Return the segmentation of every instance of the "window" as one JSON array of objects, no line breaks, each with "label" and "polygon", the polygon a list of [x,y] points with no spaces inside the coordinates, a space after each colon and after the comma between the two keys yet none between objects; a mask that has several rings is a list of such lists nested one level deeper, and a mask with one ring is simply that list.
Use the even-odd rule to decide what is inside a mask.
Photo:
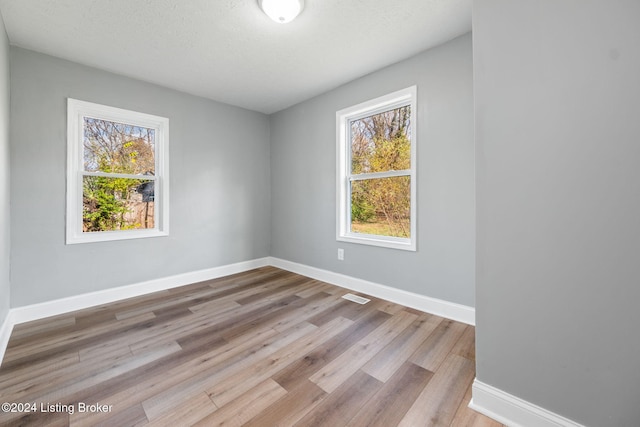
[{"label": "window", "polygon": [[408,250],[416,250],[416,91],[415,86],[336,112],[338,156],[337,195],[337,240]]},{"label": "window", "polygon": [[72,99],[68,99],[67,138],[67,221],[66,244],[149,237],[168,235],[168,131],[168,119],[132,111]]}]

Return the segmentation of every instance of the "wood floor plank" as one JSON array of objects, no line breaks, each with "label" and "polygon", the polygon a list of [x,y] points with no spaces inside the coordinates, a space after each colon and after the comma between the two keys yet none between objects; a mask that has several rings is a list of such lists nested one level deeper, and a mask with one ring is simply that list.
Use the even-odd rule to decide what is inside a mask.
[{"label": "wood floor plank", "polygon": [[426,370],[410,362],[405,362],[402,366],[360,410],[345,426],[350,427],[383,427],[396,426],[401,420],[433,376],[432,372]]},{"label": "wood floor plank", "polygon": [[472,384],[470,384],[462,401],[451,423],[451,426],[482,427],[503,427],[502,424],[469,408],[468,406],[472,396]]},{"label": "wood floor plank", "polygon": [[[140,305],[151,304],[155,301],[159,301],[173,298],[170,290],[160,290],[149,294],[145,294],[106,304],[78,310],[70,313],[76,317],[76,322],[82,325],[95,322],[93,320],[102,321],[109,317],[115,318],[117,312],[130,309]],[[183,287],[183,292],[188,292],[187,288],[191,289],[194,284]]]},{"label": "wood floor plank", "polygon": [[128,341],[120,342],[118,340],[116,345],[110,341],[109,344],[98,344],[79,349],[78,353],[80,361],[85,362],[91,361],[96,362],[106,359],[120,356],[133,354]]},{"label": "wood floor plank", "polygon": [[304,417],[293,426],[300,427],[344,426],[359,412],[359,411],[370,398],[382,387],[382,383],[369,375],[359,370],[347,380],[342,383],[335,391],[330,394]]},{"label": "wood floor plank", "polygon": [[448,356],[423,390],[401,421],[398,427],[449,427],[464,397],[469,384],[473,381],[475,374],[474,364],[470,360],[454,354]]},{"label": "wood floor plank", "polygon": [[240,427],[244,425],[271,405],[287,394],[287,391],[270,378],[263,381],[220,409],[201,419],[194,423],[194,426],[205,427]]},{"label": "wood floor plank", "polygon": [[306,382],[308,378],[344,352],[356,342],[363,338],[387,320],[390,316],[385,313],[375,311],[366,316],[313,351],[302,357],[274,375],[273,379],[286,389],[290,391],[296,388],[302,383]]},{"label": "wood floor plank", "polygon": [[199,340],[200,338],[220,333],[227,339],[230,340],[244,333],[251,333],[253,327],[260,326],[256,320],[267,314],[271,314],[289,305],[300,298],[294,295],[281,295],[276,300],[266,299],[255,304],[241,306],[226,313],[222,313],[218,316],[214,315],[215,319],[210,326],[203,328],[196,332],[190,332],[185,336],[192,340]]},{"label": "wood floor plank", "polygon": [[[274,302],[268,300],[262,301],[251,306],[242,306],[231,300],[221,300],[215,307],[214,315],[210,312],[204,312],[176,320],[165,321],[159,324],[155,324],[134,334],[128,334],[129,340],[134,341],[131,345],[133,350],[155,345],[159,342],[175,340],[178,336],[181,340],[180,344],[189,339],[197,340],[196,333],[209,336],[217,331],[227,328],[229,324],[236,323],[233,319],[239,317],[246,319],[256,311],[265,306],[273,307]],[[123,342],[122,337],[117,337],[100,345],[104,346],[128,344]]]},{"label": "wood floor plank", "polygon": [[333,288],[332,286],[318,280],[311,280],[304,285],[299,286],[295,294],[296,295],[302,298],[305,298],[319,292],[325,292],[333,295],[333,292],[331,292]]},{"label": "wood floor plank", "polygon": [[227,316],[233,316],[248,310],[240,310],[240,306],[231,301],[217,307],[216,314],[212,315],[203,313],[186,317],[175,321],[165,322],[148,329],[146,333],[142,333],[132,336],[134,342],[128,343],[133,351],[135,351],[165,341],[182,340],[206,329],[214,327],[227,319]]},{"label": "wood floor plank", "polygon": [[320,326],[336,317],[344,317],[349,318],[354,316],[346,315],[351,307],[355,305],[354,303],[348,301],[343,299],[339,299],[335,304],[309,318],[308,321],[313,324]]},{"label": "wood floor plank", "polygon": [[253,364],[247,369],[240,371],[236,375],[230,376],[223,381],[216,382],[214,386],[208,389],[207,393],[213,402],[221,407],[245,392],[290,364],[297,358],[308,353],[315,348],[341,332],[352,324],[351,320],[343,318],[338,318],[310,332],[264,359]]},{"label": "wood floor plank", "polygon": [[153,347],[163,342],[175,341],[176,337],[180,337],[186,331],[192,331],[209,326],[220,319],[204,315],[199,316],[194,315],[189,317],[184,317],[177,319],[166,319],[156,322],[156,318],[149,322],[141,324],[140,327],[135,328],[108,335],[103,335],[101,340],[93,340],[93,342],[85,342],[79,350],[81,357],[86,358],[91,357],[92,354],[101,354],[107,352],[112,352],[117,353],[119,348],[123,351],[130,350],[135,353],[148,347]]},{"label": "wood floor plank", "polygon": [[[399,312],[403,310],[407,310],[407,308],[401,305],[394,303],[386,301],[383,301],[379,309],[379,310],[392,315],[396,314]],[[419,315],[422,313],[413,313]]]},{"label": "wood floor plank", "polygon": [[198,393],[191,396],[180,404],[180,410],[176,411],[173,407],[169,407],[151,420],[148,424],[150,426],[175,426],[177,425],[190,426],[202,419],[213,413],[217,410],[217,406],[211,401],[205,393]]},{"label": "wood floor plank", "polygon": [[124,309],[115,313],[116,319],[121,320],[137,316],[144,313],[153,312],[169,308],[187,306],[194,304],[194,301],[198,301],[201,299],[217,295],[221,291],[207,287],[204,289],[188,293],[177,298],[157,300],[151,303],[141,304],[131,308]]},{"label": "wood floor plank", "polygon": [[[204,282],[202,282],[213,288],[222,288],[230,284],[237,289],[242,289],[245,285],[254,286],[266,283],[275,283],[279,278],[288,276],[293,273],[270,266],[266,266],[250,270],[219,278],[214,279]],[[180,287],[175,290],[179,291]]]},{"label": "wood floor plank", "polygon": [[133,366],[140,366],[150,361],[171,353],[179,351],[180,347],[176,345],[170,348],[153,349],[135,358],[128,354],[115,356],[111,355],[101,360],[93,359],[85,362],[81,361],[56,370],[51,370],[36,377],[31,376],[29,379],[2,389],[2,395],[9,395],[18,402],[29,396],[41,398],[55,392],[57,388],[62,387],[68,393],[82,385],[117,375],[118,370],[132,369]]},{"label": "wood floor plank", "polygon": [[307,304],[321,298],[321,295],[312,296],[306,299],[302,299],[292,294],[291,296],[277,300],[271,305],[267,306],[262,310],[256,310],[249,315],[244,317],[241,322],[236,322],[236,326],[229,326],[222,335],[229,340],[242,335],[253,329],[259,325],[269,325],[273,327],[285,319],[289,318],[293,312],[302,311]]},{"label": "wood floor plank", "polygon": [[184,302],[181,306],[190,309],[193,313],[203,309],[208,310],[215,309],[216,304],[224,302],[229,300],[240,301],[245,297],[261,294],[262,298],[255,298],[264,304],[280,297],[278,296],[269,297],[269,294],[277,293],[280,294],[287,293],[287,288],[296,277],[287,272],[280,271],[267,275],[264,279],[257,287],[255,282],[248,280],[235,287],[228,287],[224,285],[221,290],[219,286],[209,285],[215,291],[207,296],[198,298]]},{"label": "wood floor plank", "polygon": [[169,407],[177,407],[195,393],[204,392],[209,388],[223,380],[248,368],[258,361],[274,353],[278,350],[292,343],[313,330],[318,329],[312,324],[301,324],[290,331],[277,335],[278,339],[274,340],[260,349],[241,359],[234,359],[232,363],[223,367],[217,366],[213,369],[201,372],[191,371],[188,379],[179,383],[144,401],[143,405],[148,418],[152,419],[163,412]]},{"label": "wood floor plank", "polygon": [[415,352],[409,360],[428,370],[435,372],[465,331],[467,325],[462,324],[451,320],[445,319],[438,326]]},{"label": "wood floor plank", "polygon": [[147,321],[155,317],[154,313],[146,313],[142,315],[119,321],[114,324],[103,324],[74,333],[55,338],[42,340],[42,342],[32,342],[28,344],[18,346],[7,350],[4,357],[3,364],[11,365],[13,361],[16,364],[24,364],[36,360],[40,357],[47,356],[56,353],[56,349],[60,352],[68,352],[72,346],[77,346],[84,342],[95,341],[126,330],[130,330],[141,325],[145,325]]},{"label": "wood floor plank", "polygon": [[87,420],[77,422],[72,414],[69,418],[70,427],[102,427],[125,426],[136,427],[149,424],[147,418],[141,405],[137,404],[129,407],[125,411],[118,412],[103,421]]},{"label": "wood floor plank", "polygon": [[44,359],[39,362],[24,366],[20,368],[12,369],[6,369],[0,366],[0,390],[7,391],[12,386],[25,381],[29,381],[30,378],[40,378],[48,372],[57,371],[80,362],[80,358],[78,352],[63,353],[54,357]]},{"label": "wood floor plank", "polygon": [[259,294],[255,293],[235,300],[241,305],[250,304],[257,301],[268,299],[272,294],[274,295],[289,291],[291,287],[300,286],[309,283],[312,279],[292,274],[289,277],[281,279],[277,287],[269,287]]},{"label": "wood floor plank", "polygon": [[246,423],[243,427],[289,427],[293,425],[301,419],[318,405],[327,394],[319,387],[315,384],[307,380],[298,384],[294,391],[291,391],[283,397]]},{"label": "wood floor plank", "polygon": [[249,295],[268,289],[269,285],[264,285],[256,287],[251,287],[247,285],[246,289],[228,294],[224,296],[219,296],[214,299],[202,302],[193,303],[188,307],[191,312],[196,314],[201,313],[207,313],[216,312],[221,304],[231,303],[238,307],[241,305],[236,300]]},{"label": "wood floor plank", "polygon": [[[113,406],[114,410],[120,411],[126,409],[127,405],[138,404],[196,375],[208,375],[215,370],[218,365],[234,358],[242,359],[268,343],[269,339],[275,337],[275,331],[257,333],[252,337],[240,343],[233,342],[215,348],[207,352],[179,354],[164,358],[159,364],[124,375],[104,384],[103,387],[96,387],[83,398],[92,401],[99,401]],[[102,414],[78,414],[77,417],[92,420],[100,420],[108,418]],[[77,399],[81,398],[73,396]]]},{"label": "wood floor plank", "polygon": [[363,366],[362,370],[382,382],[386,382],[396,371],[418,348],[425,340],[424,336],[429,336],[444,319],[437,316],[422,314],[407,328],[399,334],[384,348],[379,352],[368,362]]},{"label": "wood floor plank", "polygon": [[[35,379],[17,390],[3,390],[0,396],[4,401],[17,402],[33,401],[39,403],[60,402],[65,404],[70,403],[67,397],[88,388],[97,383],[101,383],[122,373],[147,364],[179,349],[171,349],[163,348],[156,351],[150,351],[144,354],[131,358],[127,358],[106,364],[95,371],[87,370],[78,376],[73,372],[69,372],[65,375],[60,377],[59,373],[51,373],[59,377],[56,382],[44,380]],[[9,419],[14,418],[14,414],[9,414]]]},{"label": "wood floor plank", "polygon": [[94,404],[109,405],[109,412],[37,413],[26,414],[0,413],[0,425],[75,426],[203,425],[264,427],[278,426],[393,427],[398,426],[503,427],[468,408],[475,371],[475,328],[366,295],[371,301],[364,306],[341,298],[348,290],[273,267],[264,267],[232,275],[80,310],[16,326],[0,369],[0,402],[57,402],[64,405]]},{"label": "wood floor plank", "polygon": [[215,309],[216,304],[230,300],[237,301],[245,297],[264,292],[284,285],[279,283],[279,279],[285,276],[282,274],[274,274],[269,276],[269,281],[262,280],[257,283],[249,278],[235,286],[233,281],[225,284],[220,289],[220,286],[211,284],[210,287],[219,292],[215,294],[215,298],[199,302],[193,302],[188,308],[195,313],[199,311]]},{"label": "wood floor plank", "polygon": [[339,303],[334,306],[332,306],[330,310],[326,310],[309,319],[310,322],[314,324],[319,325],[328,321],[337,316],[348,318],[352,320],[356,320],[360,317],[365,315],[373,311],[380,311],[381,306],[386,306],[386,302],[379,302],[373,301],[369,303],[361,305],[341,298],[346,292],[342,292],[337,295],[340,297]]},{"label": "wood floor plank", "polygon": [[[21,324],[15,325],[11,335],[12,340],[11,342],[12,346],[17,346],[28,337],[33,340],[37,340],[53,331],[66,326],[72,326],[76,324],[75,316],[62,316],[56,319],[52,319],[48,318],[43,320],[38,320]],[[32,337],[35,335],[40,335],[37,337]]]},{"label": "wood floor plank", "polygon": [[295,315],[289,315],[283,318],[273,325],[274,329],[281,331],[287,329],[297,322],[304,321],[329,308],[337,304],[340,301],[334,296],[324,292],[320,292],[300,299],[298,305],[301,307],[296,311]]},{"label": "wood floor plank", "polygon": [[67,412],[49,413],[44,413],[39,411],[35,412],[20,414],[9,414],[0,412],[0,425],[8,427],[18,426],[41,427],[65,427],[69,426],[69,415]]},{"label": "wood floor plank", "polygon": [[349,377],[362,367],[366,363],[379,351],[395,338],[396,334],[400,333],[412,323],[418,316],[405,312],[401,312],[392,317],[382,325],[355,344],[337,358],[309,378],[324,390],[329,393],[333,392],[337,388]]},{"label": "wood floor plank", "polygon": [[456,343],[451,350],[451,353],[464,357],[470,360],[475,361],[475,328],[468,325],[459,339]]}]

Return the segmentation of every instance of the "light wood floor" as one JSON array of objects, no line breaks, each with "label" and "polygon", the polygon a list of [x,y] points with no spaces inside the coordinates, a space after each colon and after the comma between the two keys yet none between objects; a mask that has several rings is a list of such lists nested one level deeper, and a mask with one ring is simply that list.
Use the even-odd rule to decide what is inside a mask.
[{"label": "light wood floor", "polygon": [[[475,328],[374,298],[365,306],[341,299],[346,290],[275,268],[267,267],[252,271],[15,326],[0,371],[0,402],[35,404],[30,413],[0,413],[0,425],[121,426],[155,425],[250,426],[363,426],[497,426],[501,425],[467,408],[475,371]],[[96,412],[95,403],[107,412]]]}]

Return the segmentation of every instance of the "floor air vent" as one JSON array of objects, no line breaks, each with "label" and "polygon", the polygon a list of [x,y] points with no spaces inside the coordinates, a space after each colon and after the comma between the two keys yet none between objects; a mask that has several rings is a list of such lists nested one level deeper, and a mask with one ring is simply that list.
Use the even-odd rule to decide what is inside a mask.
[{"label": "floor air vent", "polygon": [[349,293],[344,295],[341,297],[350,301],[355,302],[359,304],[365,304],[369,302],[371,300],[366,298],[362,297]]}]

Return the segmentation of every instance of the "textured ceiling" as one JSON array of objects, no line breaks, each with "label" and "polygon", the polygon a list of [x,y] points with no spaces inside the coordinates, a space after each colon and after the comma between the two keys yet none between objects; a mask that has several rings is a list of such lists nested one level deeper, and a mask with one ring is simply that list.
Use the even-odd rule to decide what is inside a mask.
[{"label": "textured ceiling", "polygon": [[282,25],[273,22],[260,10],[257,0],[0,0],[0,7],[11,44],[234,105],[266,113],[275,112],[444,42],[471,30],[471,0],[305,0],[305,9],[294,22]]}]

